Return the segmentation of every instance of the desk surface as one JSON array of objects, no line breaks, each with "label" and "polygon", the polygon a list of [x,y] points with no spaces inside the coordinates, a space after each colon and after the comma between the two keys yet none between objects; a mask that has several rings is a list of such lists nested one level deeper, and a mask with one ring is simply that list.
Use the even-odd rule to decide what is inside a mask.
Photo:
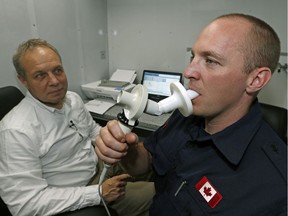
[{"label": "desk surface", "polygon": [[[139,124],[136,128],[142,129],[150,131],[154,131],[155,130],[164,124],[169,117],[170,117],[171,113],[160,115],[162,116],[155,116],[144,113],[143,113],[141,117],[138,119],[139,123]],[[106,121],[117,119],[117,114],[121,112],[122,112],[122,106],[116,104],[104,113],[103,115],[91,112],[91,114],[94,119],[98,119]]]}]

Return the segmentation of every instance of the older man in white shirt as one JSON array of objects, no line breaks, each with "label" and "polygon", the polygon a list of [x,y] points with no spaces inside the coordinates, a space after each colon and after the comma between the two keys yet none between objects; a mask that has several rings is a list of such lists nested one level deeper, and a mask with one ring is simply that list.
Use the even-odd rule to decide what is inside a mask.
[{"label": "older man in white shirt", "polygon": [[101,196],[106,203],[117,201],[125,196],[125,188],[130,175],[126,174],[115,176],[103,182],[101,186],[88,184],[96,174],[98,159],[94,149],[93,143],[100,129],[99,125],[95,123],[90,114],[85,108],[81,99],[76,93],[67,91],[68,85],[61,58],[56,48],[45,41],[40,39],[32,39],[21,44],[13,58],[14,65],[18,74],[18,78],[28,90],[25,98],[4,117],[0,123],[0,195],[13,215],[53,215],[63,212],[72,211],[89,206],[100,205]]}]

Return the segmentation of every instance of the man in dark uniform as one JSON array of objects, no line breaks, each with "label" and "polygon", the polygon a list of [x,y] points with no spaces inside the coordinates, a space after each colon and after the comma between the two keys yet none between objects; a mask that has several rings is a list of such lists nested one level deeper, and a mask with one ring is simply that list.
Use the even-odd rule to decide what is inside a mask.
[{"label": "man in dark uniform", "polygon": [[193,116],[183,117],[178,110],[174,112],[169,120],[142,143],[138,143],[138,137],[132,133],[125,135],[121,131],[116,121],[109,122],[105,128],[101,129],[100,134],[96,139],[97,147],[97,154],[104,160],[110,163],[121,161],[122,165],[133,175],[145,172],[152,167],[155,172],[155,181],[156,193],[150,211],[150,215],[174,215],[217,215],[226,216],[259,215],[263,216],[286,215],[287,211],[286,152],[286,145],[262,118],[257,97],[258,93],[269,81],[273,72],[276,68],[280,53],[280,42],[276,33],[268,24],[252,16],[240,14],[229,14],[216,18],[201,32],[192,49],[192,61],[184,73],[185,78],[189,79],[189,88],[200,94],[193,101]]}]

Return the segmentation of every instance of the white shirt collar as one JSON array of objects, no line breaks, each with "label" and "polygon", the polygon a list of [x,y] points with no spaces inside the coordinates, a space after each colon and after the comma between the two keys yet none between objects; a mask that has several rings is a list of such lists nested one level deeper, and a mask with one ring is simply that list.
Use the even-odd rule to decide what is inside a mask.
[{"label": "white shirt collar", "polygon": [[54,112],[63,113],[65,109],[64,110],[65,104],[69,106],[71,106],[71,100],[65,96],[65,97],[62,109],[59,109],[49,106],[46,105],[37,99],[36,99],[28,90],[26,94],[27,98],[28,98],[32,100],[41,107],[46,109],[51,112],[54,113]]}]

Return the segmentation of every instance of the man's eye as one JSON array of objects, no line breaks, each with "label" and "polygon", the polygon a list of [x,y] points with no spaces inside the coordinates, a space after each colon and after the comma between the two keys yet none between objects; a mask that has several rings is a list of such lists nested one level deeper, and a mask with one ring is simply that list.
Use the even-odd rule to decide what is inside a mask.
[{"label": "man's eye", "polygon": [[206,63],[210,65],[214,64],[218,64],[218,62],[214,60],[210,59],[206,59]]},{"label": "man's eye", "polygon": [[35,75],[36,80],[37,79],[41,79],[45,77],[45,73],[39,73]]},{"label": "man's eye", "polygon": [[63,73],[63,69],[59,68],[55,70],[54,73],[54,74],[59,75]]}]

